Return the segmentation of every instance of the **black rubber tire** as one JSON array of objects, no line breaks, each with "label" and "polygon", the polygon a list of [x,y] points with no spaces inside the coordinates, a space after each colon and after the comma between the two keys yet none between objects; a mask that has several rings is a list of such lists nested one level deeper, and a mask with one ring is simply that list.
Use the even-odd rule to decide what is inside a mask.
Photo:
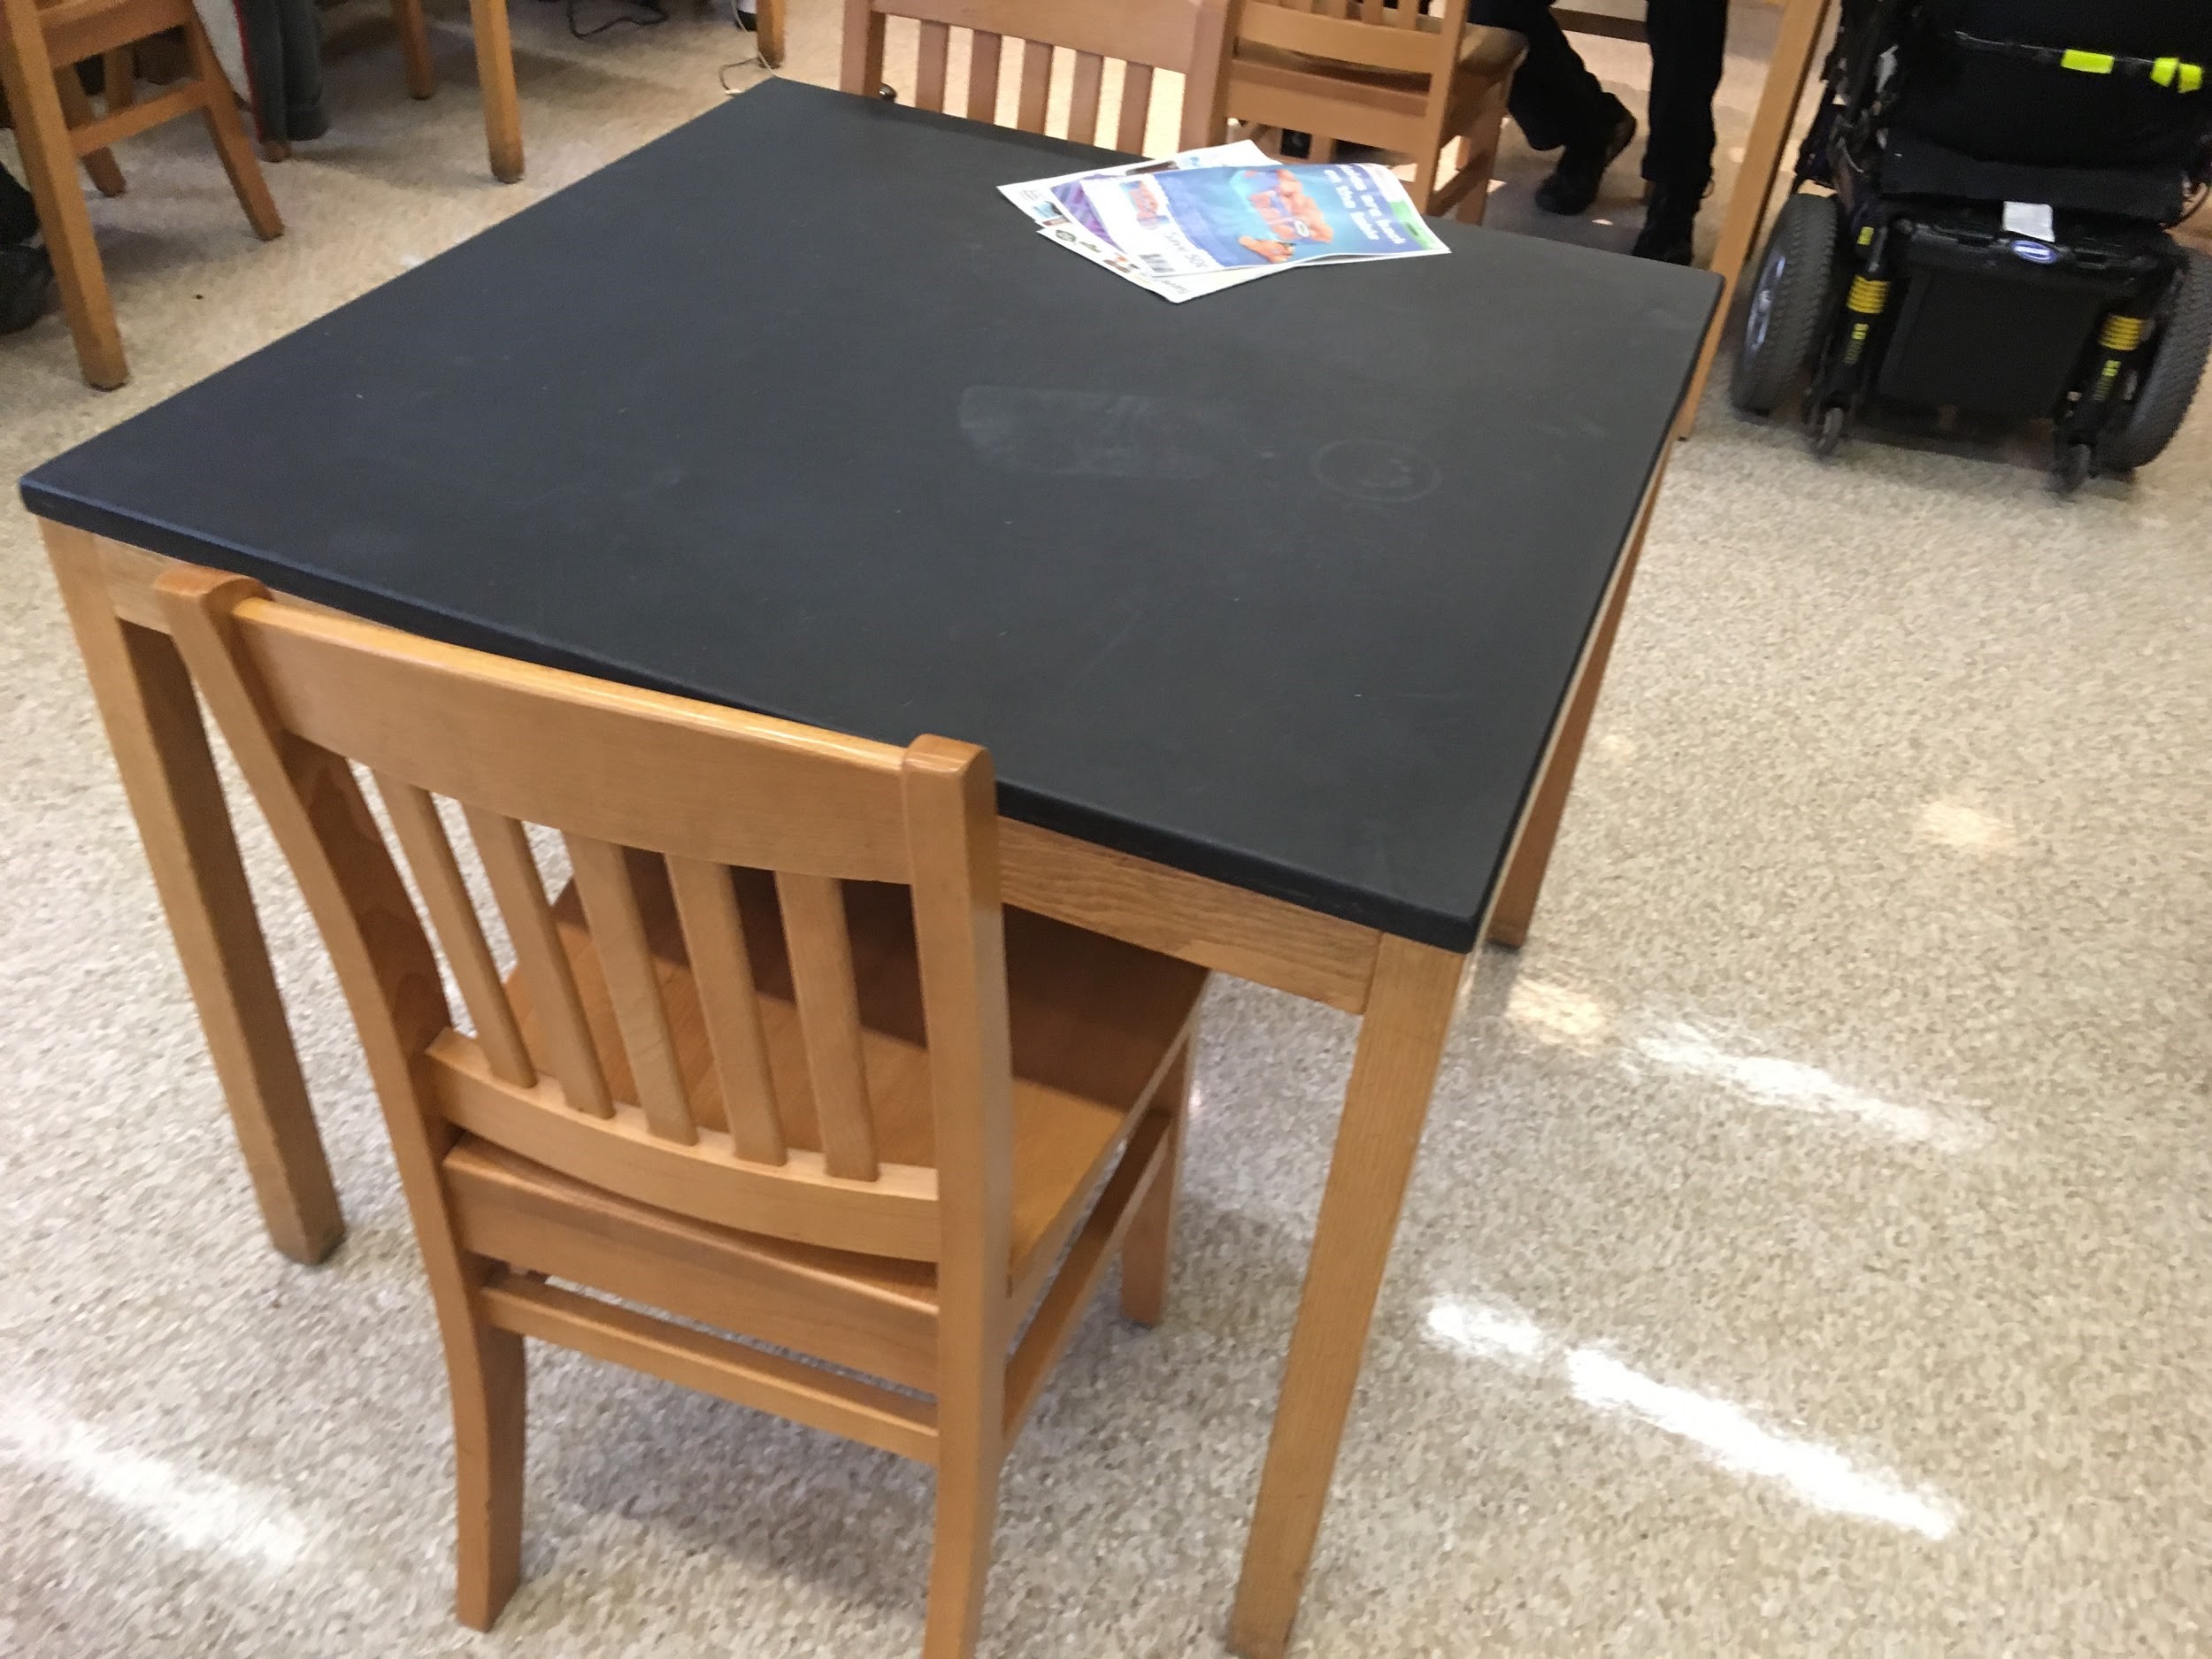
[{"label": "black rubber tire", "polygon": [[2150,464],[2166,449],[2184,421],[2196,394],[2212,349],[2212,256],[2193,249],[2185,250],[2183,268],[2177,277],[2148,362],[2128,409],[2099,441],[2097,458],[2101,468],[2112,471],[2127,470]]},{"label": "black rubber tire", "polygon": [[1824,460],[1833,456],[1839,449],[1848,428],[1848,414],[1842,405],[1831,405],[1820,411],[1817,419],[1808,421],[1806,427],[1806,439],[1809,450],[1815,457]]},{"label": "black rubber tire", "polygon": [[1840,227],[1840,211],[1835,197],[1798,193],[1783,205],[1761,258],[1731,383],[1731,397],[1737,409],[1757,415],[1770,414],[1783,401],[1813,358],[1834,277]]},{"label": "black rubber tire", "polygon": [[2070,495],[2078,491],[2092,475],[2094,469],[2094,457],[2090,445],[2082,442],[2061,445],[2056,457],[2054,470],[2054,487],[2059,494]]}]

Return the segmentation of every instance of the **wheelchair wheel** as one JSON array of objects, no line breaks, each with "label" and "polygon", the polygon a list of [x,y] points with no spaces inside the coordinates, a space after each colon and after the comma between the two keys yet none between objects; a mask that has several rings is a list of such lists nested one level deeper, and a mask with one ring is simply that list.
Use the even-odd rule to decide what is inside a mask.
[{"label": "wheelchair wheel", "polygon": [[1766,416],[1778,407],[1814,357],[1834,273],[1841,215],[1835,197],[1800,193],[1790,197],[1780,210],[1764,250],[1750,300],[1743,337],[1731,381],[1732,402],[1743,411]]},{"label": "wheelchair wheel", "polygon": [[2143,371],[2130,407],[2099,441],[2097,459],[2102,471],[2130,470],[2151,463],[2164,450],[2186,417],[2212,350],[2212,255],[2189,249],[2154,342],[2150,363]]}]

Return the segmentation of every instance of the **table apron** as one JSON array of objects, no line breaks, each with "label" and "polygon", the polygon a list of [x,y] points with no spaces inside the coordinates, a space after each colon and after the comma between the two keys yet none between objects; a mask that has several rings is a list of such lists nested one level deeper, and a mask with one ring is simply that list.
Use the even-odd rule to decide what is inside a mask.
[{"label": "table apron", "polygon": [[[1363,1011],[1382,935],[1378,930],[1011,818],[1000,819],[1002,893],[1007,903],[1356,1014]],[[176,561],[107,537],[95,536],[103,575],[114,611],[127,623],[167,632],[153,585]],[[285,603],[307,603],[284,595]]]}]

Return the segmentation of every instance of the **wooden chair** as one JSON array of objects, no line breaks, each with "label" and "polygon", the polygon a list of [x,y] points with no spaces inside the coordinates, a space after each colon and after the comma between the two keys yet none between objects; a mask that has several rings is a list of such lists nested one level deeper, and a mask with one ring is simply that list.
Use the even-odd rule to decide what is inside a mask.
[{"label": "wooden chair", "polygon": [[[0,0],[0,72],[27,178],[85,380],[96,388],[112,388],[127,381],[128,371],[111,296],[75,173],[80,158],[104,194],[120,195],[125,184],[107,146],[179,115],[201,114],[251,228],[265,241],[281,234],[283,223],[264,180],[236,100],[190,0]],[[182,29],[189,70],[188,77],[142,102],[134,97],[134,74],[124,72],[131,43],[170,29]],[[106,112],[95,119],[73,65],[95,56],[107,58]]]},{"label": "wooden chair", "polygon": [[[490,171],[499,182],[516,182],[524,175],[524,157],[519,119],[519,104],[506,0],[470,0],[472,34],[484,114]],[[430,98],[436,90],[437,77],[431,52],[423,0],[391,0],[409,95],[419,100]]]},{"label": "wooden chair", "polygon": [[[495,178],[501,182],[518,182],[525,172],[518,98],[507,0],[470,0],[472,33],[484,113],[489,164]],[[430,98],[436,90],[437,78],[431,53],[423,0],[391,0],[400,42],[405,82],[411,96],[419,100]],[[772,68],[783,62],[784,0],[759,0],[757,45],[764,63]]]},{"label": "wooden chair", "polygon": [[996,122],[1004,44],[1010,38],[1022,45],[1014,127],[1034,134],[1047,131],[1056,48],[1072,53],[1065,137],[1080,143],[1098,143],[1108,60],[1123,65],[1112,146],[1125,151],[1142,151],[1157,70],[1171,71],[1185,78],[1178,146],[1194,148],[1222,142],[1221,77],[1226,21],[1226,0],[846,0],[842,88],[848,92],[875,96],[883,86],[887,18],[914,19],[920,34],[910,103],[927,111],[944,110],[954,28],[967,35],[964,113],[971,120]]},{"label": "wooden chair", "polygon": [[[1337,142],[1356,142],[1413,156],[1417,168],[1410,194],[1424,212],[1436,214],[1454,209],[1463,222],[1482,222],[1512,74],[1526,48],[1522,37],[1509,31],[1465,24],[1466,0],[1445,0],[1439,15],[1426,14],[1418,0],[1242,0],[1234,15],[1225,96],[1227,117],[1256,126],[1304,131],[1313,135],[1312,159],[1326,160]],[[1440,185],[1443,150],[1457,140],[1464,143],[1457,171]]]},{"label": "wooden chair", "polygon": [[[269,601],[251,580],[185,566],[161,578],[159,603],[290,862],[333,952],[388,1118],[446,1346],[457,1441],[460,1620],[488,1628],[518,1581],[524,1434],[524,1336],[549,1340],[936,1465],[939,1484],[926,1655],[952,1659],[972,1651],[1003,1455],[1108,1264],[1122,1256],[1124,1310],[1143,1323],[1160,1317],[1201,969],[1000,905],[993,772],[983,751],[927,736],[902,749],[440,645],[355,619]],[[457,801],[518,963],[502,980],[434,797]],[[348,762],[372,774],[474,1027],[453,1025],[432,946]],[[558,828],[575,880],[549,904],[525,823]],[[603,1299],[648,1304],[749,1339],[716,1337]],[[764,1351],[757,1342],[804,1354],[841,1371]]]}]

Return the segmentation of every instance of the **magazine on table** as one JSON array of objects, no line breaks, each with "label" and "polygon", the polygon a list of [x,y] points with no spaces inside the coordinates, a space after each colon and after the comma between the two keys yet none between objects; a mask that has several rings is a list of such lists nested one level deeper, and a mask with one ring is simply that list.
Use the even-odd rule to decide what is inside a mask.
[{"label": "magazine on table", "polygon": [[1056,188],[1090,179],[1112,179],[1159,171],[1222,165],[1265,165],[1269,159],[1256,143],[1249,141],[1190,150],[1164,159],[1140,161],[1105,170],[1091,171],[999,187],[1002,194],[1037,222],[1041,234],[1143,288],[1177,303],[1266,274],[1261,270],[1244,270],[1185,278],[1155,276],[1127,254],[1074,217],[1055,195]]},{"label": "magazine on table", "polygon": [[1274,162],[1248,142],[1109,169],[1002,187],[1002,193],[1038,223],[1041,233],[1149,290],[1177,303],[1302,264],[1427,256],[1449,251],[1417,211],[1400,181],[1384,167],[1363,163],[1286,164]]}]

